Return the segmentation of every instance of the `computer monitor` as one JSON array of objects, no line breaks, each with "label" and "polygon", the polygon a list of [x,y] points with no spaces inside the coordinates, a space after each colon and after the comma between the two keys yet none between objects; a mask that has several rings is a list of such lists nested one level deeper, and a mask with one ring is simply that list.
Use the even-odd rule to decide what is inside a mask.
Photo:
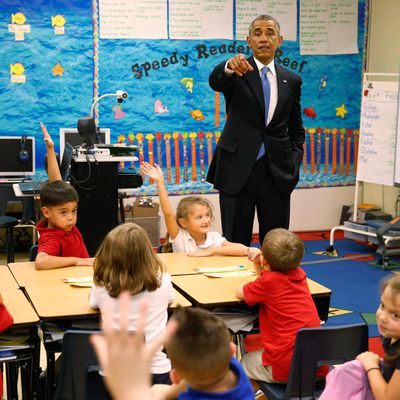
[{"label": "computer monitor", "polygon": [[[73,147],[78,147],[84,144],[84,140],[82,136],[81,136],[76,128],[60,128],[60,154],[63,154],[66,141]],[[110,144],[110,128],[99,128],[100,140],[101,143]]]},{"label": "computer monitor", "polygon": [[13,177],[17,177],[34,176],[36,171],[35,146],[35,138],[30,136],[0,136],[0,147],[2,150],[0,157],[0,176]]},{"label": "computer monitor", "polygon": [[60,167],[60,172],[62,180],[64,181],[68,180],[71,161],[73,157],[74,152],[74,148],[67,142],[65,144]]}]

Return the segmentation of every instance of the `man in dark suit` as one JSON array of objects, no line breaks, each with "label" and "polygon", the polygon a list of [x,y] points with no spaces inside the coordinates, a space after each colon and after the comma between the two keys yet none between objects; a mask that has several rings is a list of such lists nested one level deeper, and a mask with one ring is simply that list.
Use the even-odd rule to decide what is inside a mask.
[{"label": "man in dark suit", "polygon": [[226,104],[227,120],[212,159],[206,179],[220,191],[220,205],[223,233],[227,240],[249,245],[251,240],[255,209],[257,210],[260,244],[268,231],[276,227],[288,228],[290,212],[290,195],[298,181],[305,137],[301,114],[300,98],[302,81],[300,77],[274,63],[275,52],[282,42],[279,23],[272,17],[267,15],[259,15],[250,26],[247,42],[254,55],[246,59],[243,54],[239,54],[220,64],[210,74],[209,81],[211,88],[224,94]]}]

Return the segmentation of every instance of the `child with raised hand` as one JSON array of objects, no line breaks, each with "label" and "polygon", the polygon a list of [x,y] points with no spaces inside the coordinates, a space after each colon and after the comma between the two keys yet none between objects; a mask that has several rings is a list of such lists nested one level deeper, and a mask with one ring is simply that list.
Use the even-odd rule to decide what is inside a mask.
[{"label": "child with raised hand", "polygon": [[40,270],[60,268],[70,266],[89,266],[93,264],[93,258],[90,258],[81,234],[76,226],[77,218],[77,212],[79,197],[75,189],[68,183],[61,180],[61,176],[54,150],[54,144],[44,124],[40,124],[46,145],[48,160],[48,172],[49,182],[44,183],[40,190],[41,210],[45,219],[37,224],[36,229],[39,234],[38,249],[38,254],[35,261],[35,267]]},{"label": "child with raised hand", "polygon": [[377,327],[382,338],[382,342],[385,354],[383,359],[373,352],[365,352],[358,355],[356,359],[360,361],[366,372],[372,392],[376,400],[400,400],[400,275],[394,275],[383,281],[381,289],[381,300],[380,305],[376,312]]},{"label": "child with raised hand", "polygon": [[[111,230],[104,239],[95,256],[93,280],[94,284],[91,289],[89,299],[89,305],[94,308],[98,308],[103,312],[104,305],[111,300],[114,304],[115,317],[118,318],[117,299],[120,293],[127,291],[130,295],[129,330],[133,331],[137,330],[140,311],[140,304],[143,300],[147,301],[148,314],[144,328],[146,343],[155,342],[164,333],[167,321],[167,310],[169,305],[173,300],[173,291],[170,274],[164,272],[164,266],[158,257],[154,254],[150,240],[144,229],[134,223],[125,223]],[[169,374],[171,367],[171,363],[160,346],[155,353],[149,367],[153,378],[153,383],[170,383]]]},{"label": "child with raised hand", "polygon": [[218,255],[245,256],[248,252],[248,247],[238,243],[233,243],[226,240],[220,233],[210,230],[213,219],[212,207],[206,199],[198,196],[185,196],[178,204],[175,216],[171,206],[166,189],[162,170],[157,164],[153,165],[143,161],[142,166],[143,173],[155,181],[158,189],[161,208],[163,213],[170,241],[174,252],[186,253],[191,256],[207,256]]}]

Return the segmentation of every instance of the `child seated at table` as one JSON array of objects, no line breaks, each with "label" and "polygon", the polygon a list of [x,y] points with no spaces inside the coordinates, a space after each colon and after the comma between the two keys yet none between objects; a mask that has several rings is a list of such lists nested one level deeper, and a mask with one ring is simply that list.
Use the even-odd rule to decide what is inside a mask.
[{"label": "child seated at table", "polygon": [[238,243],[233,243],[226,240],[220,233],[210,230],[213,219],[213,216],[211,204],[204,198],[199,196],[185,196],[178,204],[175,216],[170,203],[164,181],[163,173],[160,167],[156,163],[154,166],[146,162],[142,162],[142,171],[148,176],[155,181],[158,189],[161,208],[163,213],[168,233],[168,238],[169,242],[164,247],[170,249],[169,243],[172,247],[173,252],[177,252],[186,253],[191,256],[208,256],[217,255],[246,256],[248,251],[248,247]]},{"label": "child seated at table", "polygon": [[[208,311],[198,308],[179,308],[174,312],[165,332],[155,343],[148,343],[143,340],[143,325],[148,318],[145,314],[146,307],[140,307],[138,327],[135,335],[127,335],[126,327],[128,323],[129,301],[127,294],[123,293],[120,297],[120,319],[121,330],[114,330],[114,313],[110,307],[105,308],[102,314],[104,334],[92,336],[92,341],[105,376],[105,381],[114,399],[118,400],[138,398],[157,400],[174,399],[184,400],[197,399],[205,400],[210,399],[253,400],[254,396],[252,387],[241,366],[233,356],[236,347],[230,342],[229,331],[222,320]],[[148,364],[156,348],[160,347],[162,339],[165,339],[164,344],[172,363],[171,379],[174,385],[155,385],[150,389],[148,374]]]},{"label": "child seated at table", "polygon": [[41,122],[41,127],[46,145],[48,160],[48,172],[49,182],[44,183],[40,192],[41,210],[45,220],[41,221],[37,224],[36,229],[39,235],[38,248],[38,253],[35,262],[35,267],[40,270],[60,268],[70,266],[92,265],[94,259],[90,258],[81,234],[76,226],[77,216],[77,210],[79,198],[75,189],[68,183],[61,180],[61,176],[54,150],[54,144],[45,126]]},{"label": "child seated at table", "polygon": [[241,360],[241,364],[249,377],[256,380],[271,382],[287,382],[297,331],[302,328],[320,326],[320,320],[314,303],[309,290],[304,270],[299,267],[304,251],[304,244],[298,236],[285,229],[279,228],[268,232],[264,239],[261,251],[255,248],[249,250],[248,258],[253,262],[257,276],[256,280],[241,286],[237,288],[237,297],[244,300],[249,306],[259,304],[260,335],[262,344],[262,350],[247,353]]},{"label": "child seated at table", "polygon": [[[136,330],[139,311],[139,304],[145,298],[148,303],[148,317],[144,330],[147,343],[153,343],[164,332],[168,316],[167,312],[169,304],[173,301],[173,291],[170,274],[164,272],[165,268],[160,259],[154,254],[150,240],[145,230],[141,227],[133,223],[126,223],[116,227],[108,233],[97,251],[94,262],[94,273],[93,278],[94,284],[91,289],[89,299],[89,305],[94,308],[99,308],[104,313],[104,304],[110,300],[116,305],[118,295],[125,290],[131,294],[129,321],[128,329],[132,331]],[[169,374],[171,367],[170,361],[160,347],[155,354],[150,365],[150,370],[153,377],[153,383],[170,383]]]}]

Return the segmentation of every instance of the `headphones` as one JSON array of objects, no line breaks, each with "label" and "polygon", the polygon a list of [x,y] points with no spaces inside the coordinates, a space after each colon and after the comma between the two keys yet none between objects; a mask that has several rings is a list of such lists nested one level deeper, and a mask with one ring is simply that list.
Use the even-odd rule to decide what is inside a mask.
[{"label": "headphones", "polygon": [[26,163],[28,162],[30,157],[29,153],[27,149],[27,136],[22,136],[19,145],[19,149],[18,158],[21,163]]}]

